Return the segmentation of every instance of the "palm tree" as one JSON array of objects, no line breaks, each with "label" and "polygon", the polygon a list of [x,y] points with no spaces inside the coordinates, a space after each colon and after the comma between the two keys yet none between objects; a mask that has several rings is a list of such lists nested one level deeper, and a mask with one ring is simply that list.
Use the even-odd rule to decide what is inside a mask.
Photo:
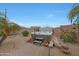
[{"label": "palm tree", "polygon": [[70,19],[71,23],[75,23],[79,22],[79,18],[78,20],[79,16],[79,4],[74,4],[72,8],[69,13],[68,18]]},{"label": "palm tree", "polygon": [[79,34],[79,4],[74,4],[76,5],[73,5],[72,9],[71,9],[69,14],[68,17],[71,23],[72,24],[76,24],[77,28],[77,40],[79,37],[78,38]]},{"label": "palm tree", "polygon": [[[0,30],[2,34],[1,35],[2,38],[0,40],[0,46],[2,44],[4,40],[8,37],[13,30],[14,29],[19,30],[20,28],[20,26],[14,23],[13,24],[8,21],[6,13],[6,8],[5,10],[5,14],[0,13]],[[16,27],[15,28],[15,26],[16,26]]]}]

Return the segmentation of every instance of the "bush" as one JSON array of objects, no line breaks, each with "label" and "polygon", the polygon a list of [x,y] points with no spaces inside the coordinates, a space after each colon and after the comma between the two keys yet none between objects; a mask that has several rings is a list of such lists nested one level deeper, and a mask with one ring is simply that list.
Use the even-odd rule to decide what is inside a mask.
[{"label": "bush", "polygon": [[2,36],[1,32],[0,35],[1,36]]},{"label": "bush", "polygon": [[71,32],[73,31],[66,33],[63,35],[64,42],[74,42],[76,38],[76,36],[75,32]]},{"label": "bush", "polygon": [[23,31],[22,34],[24,36],[28,36],[29,34],[29,32],[27,31]]},{"label": "bush", "polygon": [[0,30],[0,36],[2,36],[2,32]]}]

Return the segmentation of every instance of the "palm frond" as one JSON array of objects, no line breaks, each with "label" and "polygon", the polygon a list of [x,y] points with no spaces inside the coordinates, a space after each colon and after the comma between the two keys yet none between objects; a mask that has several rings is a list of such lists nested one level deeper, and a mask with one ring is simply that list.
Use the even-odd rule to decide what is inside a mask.
[{"label": "palm frond", "polygon": [[79,5],[75,6],[71,9],[71,10],[68,17],[69,18],[72,23],[73,21],[73,20],[77,15],[78,17],[79,11]]}]

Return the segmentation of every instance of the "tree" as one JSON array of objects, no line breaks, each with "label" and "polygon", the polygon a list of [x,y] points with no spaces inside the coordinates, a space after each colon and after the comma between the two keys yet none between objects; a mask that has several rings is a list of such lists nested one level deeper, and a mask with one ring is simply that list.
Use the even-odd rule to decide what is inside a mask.
[{"label": "tree", "polygon": [[79,4],[77,4],[73,5],[73,6],[69,13],[68,17],[71,23],[71,24],[75,24],[77,27],[77,40],[79,37]]},{"label": "tree", "polygon": [[78,24],[79,22],[79,4],[77,4],[73,5],[73,6],[69,13],[68,17],[71,23],[73,24],[74,23]]},{"label": "tree", "polygon": [[[6,9],[5,10],[5,14],[4,14],[0,12],[0,30],[2,34],[1,35],[2,38],[0,40],[0,46],[2,44],[4,40],[8,37],[13,30],[13,29],[18,30],[20,29],[20,26],[14,23],[11,23],[8,21]],[[16,26],[16,27],[15,28],[15,26]]]}]

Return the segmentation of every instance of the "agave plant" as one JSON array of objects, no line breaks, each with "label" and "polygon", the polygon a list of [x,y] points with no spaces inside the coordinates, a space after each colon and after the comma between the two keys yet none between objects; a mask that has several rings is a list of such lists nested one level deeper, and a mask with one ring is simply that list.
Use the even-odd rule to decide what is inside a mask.
[{"label": "agave plant", "polygon": [[14,29],[18,31],[20,28],[20,26],[14,23],[10,23],[7,18],[6,11],[5,9],[5,14],[0,13],[0,29],[1,35],[0,44],[0,46],[3,42],[10,34]]}]

